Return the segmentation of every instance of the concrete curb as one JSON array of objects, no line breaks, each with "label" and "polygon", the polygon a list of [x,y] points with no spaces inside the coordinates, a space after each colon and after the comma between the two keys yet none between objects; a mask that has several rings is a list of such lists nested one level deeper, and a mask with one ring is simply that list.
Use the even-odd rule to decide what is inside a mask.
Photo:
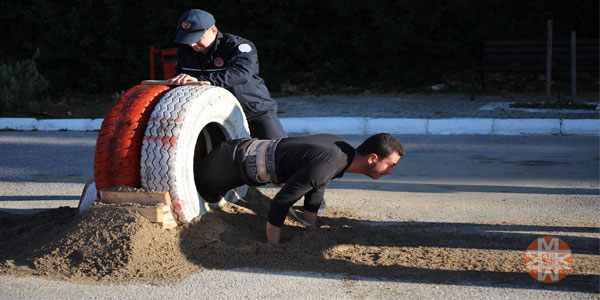
[{"label": "concrete curb", "polygon": [[[394,134],[439,134],[443,135],[462,134],[508,135],[524,135],[528,134],[551,135],[561,134],[576,135],[600,135],[600,119],[493,119],[471,118],[430,119],[408,118],[376,118],[354,117],[316,117],[314,118],[280,118],[281,122],[285,130],[290,133],[305,134],[325,133],[338,134],[372,134],[382,132],[386,132]],[[31,118],[0,118],[0,130],[14,130],[25,131],[29,130],[52,131],[92,131],[100,129],[103,119],[52,119],[38,120]]]}]

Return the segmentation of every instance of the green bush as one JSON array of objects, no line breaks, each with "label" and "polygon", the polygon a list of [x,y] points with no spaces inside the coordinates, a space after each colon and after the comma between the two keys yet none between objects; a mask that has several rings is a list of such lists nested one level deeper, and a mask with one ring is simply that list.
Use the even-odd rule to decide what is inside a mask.
[{"label": "green bush", "polygon": [[0,108],[4,111],[29,112],[36,112],[42,110],[44,105],[48,104],[48,98],[45,94],[50,83],[38,72],[35,60],[40,56],[38,49],[31,59],[19,61],[13,64],[8,64],[2,63],[0,67]]}]

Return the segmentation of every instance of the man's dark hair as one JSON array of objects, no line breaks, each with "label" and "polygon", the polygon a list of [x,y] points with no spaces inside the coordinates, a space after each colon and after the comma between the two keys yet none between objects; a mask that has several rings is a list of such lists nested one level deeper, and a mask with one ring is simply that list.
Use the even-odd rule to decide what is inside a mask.
[{"label": "man's dark hair", "polygon": [[366,156],[372,153],[377,154],[380,158],[384,158],[390,155],[394,152],[396,152],[403,157],[405,154],[405,150],[401,142],[395,137],[389,134],[385,133],[379,133],[368,138],[356,149],[358,153],[362,156]]}]

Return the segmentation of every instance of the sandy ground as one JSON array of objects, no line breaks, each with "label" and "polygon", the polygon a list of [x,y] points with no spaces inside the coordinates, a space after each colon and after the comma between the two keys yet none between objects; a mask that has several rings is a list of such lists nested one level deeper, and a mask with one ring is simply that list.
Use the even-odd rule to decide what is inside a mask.
[{"label": "sandy ground", "polygon": [[[425,136],[402,136],[410,152],[393,175],[376,181],[351,174],[331,183],[326,194],[328,209],[320,218],[321,231],[306,233],[298,223],[288,221],[283,230],[283,243],[275,248],[267,244],[263,233],[268,202],[279,189],[264,187],[254,190],[242,201],[212,212],[188,225],[172,230],[162,230],[142,217],[116,208],[99,205],[86,215],[78,216],[75,211],[82,187],[92,173],[95,133],[1,132],[0,140],[0,299],[81,299],[84,294],[89,298],[134,299],[189,298],[232,299],[255,298],[316,299],[434,299],[462,298],[517,299],[596,299],[600,291],[600,231],[598,181],[598,139],[574,136],[545,137]],[[558,236],[570,246],[574,255],[573,269],[567,277],[554,284],[540,284],[525,272],[523,263],[525,247],[537,238],[546,235]],[[351,136],[355,146],[364,136]],[[296,211],[301,214],[301,200]]]},{"label": "sandy ground", "polygon": [[[465,231],[464,226],[448,224],[432,225],[418,222],[381,226],[354,212],[330,209],[320,218],[321,229],[316,232],[305,232],[300,224],[288,218],[284,228],[282,245],[272,246],[265,242],[264,229],[270,199],[256,189],[251,188],[248,195],[236,204],[231,203],[189,224],[170,230],[163,230],[140,215],[123,210],[116,206],[98,203],[86,214],[79,216],[75,208],[62,207],[23,217],[0,212],[0,238],[3,242],[0,252],[0,274],[31,275],[82,283],[97,282],[126,282],[132,280],[158,284],[180,281],[190,275],[207,269],[258,268],[315,272],[391,279],[398,278],[441,282],[484,279],[499,284],[513,284],[527,276],[524,269],[522,249],[512,249],[505,245],[528,244],[528,236],[494,233],[500,226],[507,230],[524,224],[489,224],[490,228],[483,224]],[[587,240],[579,238],[574,268],[566,280],[571,288],[584,290],[597,289],[597,276],[600,272],[600,258],[594,238]]]}]

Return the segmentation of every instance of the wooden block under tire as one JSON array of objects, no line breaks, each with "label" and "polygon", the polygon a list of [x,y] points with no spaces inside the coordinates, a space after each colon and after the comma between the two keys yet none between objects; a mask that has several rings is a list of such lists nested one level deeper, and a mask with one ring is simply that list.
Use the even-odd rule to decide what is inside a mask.
[{"label": "wooden block under tire", "polygon": [[133,212],[137,212],[139,213],[154,223],[162,223],[163,221],[163,206],[158,206],[154,207],[127,207],[126,209]]},{"label": "wooden block under tire", "polygon": [[170,229],[174,228],[178,226],[178,224],[173,216],[172,210],[171,210],[170,206],[163,206],[162,209],[162,220],[163,221],[158,224],[161,225],[162,229]]},{"label": "wooden block under tire", "polygon": [[162,204],[169,206],[171,206],[171,200],[170,196],[168,192],[133,192],[113,191],[104,189],[100,191],[100,198],[108,203],[134,203],[147,205]]},{"label": "wooden block under tire", "polygon": [[108,189],[104,189],[100,191],[101,198],[105,203],[114,204],[131,204],[132,206],[123,207],[131,212],[137,212],[152,222],[160,225],[162,229],[171,229],[177,227],[178,224],[173,215],[171,208],[172,202],[168,192],[149,192],[131,188],[131,191],[116,191]]},{"label": "wooden block under tire", "polygon": [[174,218],[170,206],[160,204],[157,206],[135,207],[127,207],[128,210],[139,213],[151,221],[151,222],[156,223],[161,226],[162,229],[170,229],[174,228],[178,226],[178,224]]}]

